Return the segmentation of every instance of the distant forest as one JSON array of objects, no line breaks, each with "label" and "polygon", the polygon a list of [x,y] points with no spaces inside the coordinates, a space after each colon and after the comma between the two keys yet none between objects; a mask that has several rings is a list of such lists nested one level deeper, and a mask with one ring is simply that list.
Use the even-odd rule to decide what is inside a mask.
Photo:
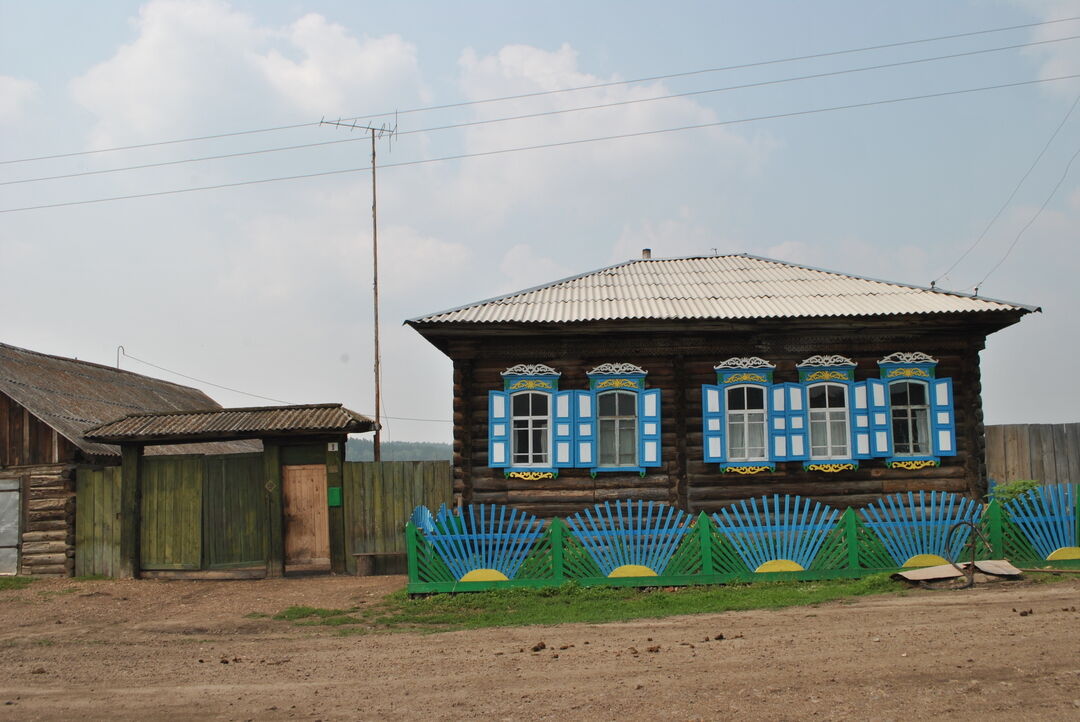
[{"label": "distant forest", "polygon": [[[450,443],[422,442],[389,441],[382,443],[382,461],[424,461],[429,460],[448,461],[452,460],[452,447]],[[373,461],[373,442],[369,439],[354,439],[350,438],[346,445],[346,461]]]}]

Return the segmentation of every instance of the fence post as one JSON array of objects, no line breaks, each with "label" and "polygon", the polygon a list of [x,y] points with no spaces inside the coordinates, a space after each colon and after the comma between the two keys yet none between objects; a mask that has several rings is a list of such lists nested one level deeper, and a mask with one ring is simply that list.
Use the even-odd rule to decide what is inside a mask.
[{"label": "fence post", "polygon": [[711,524],[711,520],[703,510],[697,518],[697,524],[696,531],[700,547],[701,567],[701,573],[705,575],[715,574],[715,569],[712,551]]},{"label": "fence post", "polygon": [[554,580],[556,584],[562,584],[566,580],[564,555],[565,533],[566,529],[561,518],[556,518],[551,522],[550,529],[550,543],[552,559],[552,571]]},{"label": "fence post", "polygon": [[411,584],[418,583],[419,579],[417,559],[417,549],[418,543],[417,536],[418,532],[416,527],[411,522],[407,522],[405,526],[408,582]]},{"label": "fence post", "polygon": [[844,527],[844,535],[846,544],[848,568],[855,570],[860,568],[859,550],[857,520],[855,512],[852,507],[847,507],[842,515],[841,520]]},{"label": "fence post", "polygon": [[[1000,502],[994,498],[987,506],[984,517],[987,521],[987,529],[991,550],[991,558],[998,559],[1004,559],[1003,530],[1003,511]],[[973,539],[972,544],[976,543]]]}]

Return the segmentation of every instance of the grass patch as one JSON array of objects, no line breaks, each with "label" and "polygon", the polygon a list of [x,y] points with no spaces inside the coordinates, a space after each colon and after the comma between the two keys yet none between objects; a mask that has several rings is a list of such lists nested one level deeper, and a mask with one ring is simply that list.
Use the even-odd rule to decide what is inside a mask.
[{"label": "grass patch", "polygon": [[0,577],[0,591],[9,590],[16,590],[25,588],[35,581],[34,577],[16,576],[10,577]]},{"label": "grass patch", "polygon": [[256,612],[252,612],[245,615],[244,614],[244,618],[251,619],[260,619],[269,618],[272,616],[266,613]]},{"label": "grass patch", "polygon": [[891,580],[887,573],[858,579],[723,585],[671,588],[583,587],[573,583],[551,588],[498,590],[483,592],[435,595],[412,600],[404,590],[389,595],[380,602],[364,609],[354,608],[350,610],[290,607],[273,617],[307,626],[340,626],[339,634],[364,634],[374,631],[412,631],[433,632],[507,626],[546,625],[577,622],[597,623],[736,610],[769,609],[816,604],[829,601],[851,602],[854,597],[905,590],[907,585]]}]

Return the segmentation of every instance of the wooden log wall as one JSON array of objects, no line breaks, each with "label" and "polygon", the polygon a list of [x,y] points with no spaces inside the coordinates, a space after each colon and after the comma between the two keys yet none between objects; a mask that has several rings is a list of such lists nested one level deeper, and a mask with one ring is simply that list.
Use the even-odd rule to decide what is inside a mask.
[{"label": "wooden log wall", "polygon": [[7,467],[0,469],[0,478],[20,480],[22,503],[19,573],[24,575],[47,576],[70,576],[74,571],[75,541],[75,466],[66,464]]},{"label": "wooden log wall", "polygon": [[[454,361],[455,495],[467,503],[506,504],[546,518],[564,516],[605,500],[642,499],[672,503],[690,512],[712,511],[746,497],[775,493],[801,494],[836,506],[864,506],[889,493],[934,489],[979,497],[986,493],[979,357],[986,331],[969,327],[916,332],[918,325],[897,320],[861,327],[837,325],[832,329],[785,327],[649,332],[630,332],[613,324],[577,333],[542,331],[528,336],[506,331],[498,335],[448,338],[440,345]],[[922,351],[938,359],[937,376],[953,378],[958,455],[944,458],[941,467],[912,471],[886,468],[882,459],[863,460],[858,470],[831,474],[803,471],[801,462],[778,463],[776,472],[751,476],[720,473],[718,465],[703,462],[701,384],[715,383],[714,365],[734,356],[759,356],[775,364],[775,382],[798,381],[795,364],[814,354],[842,354],[857,362],[856,380],[879,377],[878,359],[897,351]],[[503,470],[487,467],[487,391],[503,389],[501,371],[518,363],[544,363],[560,371],[559,389],[588,389],[587,371],[604,362],[629,362],[647,370],[647,387],[662,389],[662,465],[643,477],[636,474],[599,473],[594,480],[587,469],[561,469],[556,480],[528,481],[504,478]]]},{"label": "wooden log wall", "polygon": [[986,454],[987,478],[993,483],[1002,484],[1020,480],[1033,480],[1048,484],[1057,483],[1080,483],[1080,423],[1065,424],[1042,424],[994,425],[986,427]]}]

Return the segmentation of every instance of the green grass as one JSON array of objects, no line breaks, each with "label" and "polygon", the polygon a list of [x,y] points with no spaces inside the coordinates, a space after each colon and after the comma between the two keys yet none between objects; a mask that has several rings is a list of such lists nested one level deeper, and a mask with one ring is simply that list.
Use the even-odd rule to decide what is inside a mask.
[{"label": "green grass", "polygon": [[457,594],[444,594],[411,600],[404,590],[390,594],[379,603],[365,609],[354,608],[349,610],[291,607],[276,615],[275,619],[289,620],[308,626],[340,626],[342,633],[353,634],[374,631],[419,631],[434,632],[491,627],[557,624],[574,622],[597,623],[736,610],[767,609],[806,605],[867,595],[897,592],[907,588],[905,584],[891,580],[886,573],[858,579],[802,582],[783,582],[654,589],[583,587],[572,583],[557,587],[537,589],[516,589]]},{"label": "green grass", "polygon": [[19,576],[14,576],[10,577],[0,577],[0,591],[9,590],[14,590],[23,589],[35,581],[35,579],[31,577]]}]

